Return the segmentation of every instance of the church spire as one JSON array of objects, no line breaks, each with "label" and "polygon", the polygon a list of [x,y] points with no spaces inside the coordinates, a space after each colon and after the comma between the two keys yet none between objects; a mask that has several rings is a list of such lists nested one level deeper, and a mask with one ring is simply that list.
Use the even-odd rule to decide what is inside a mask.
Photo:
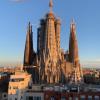
[{"label": "church spire", "polygon": [[32,33],[32,27],[29,21],[27,32],[26,41],[24,55],[24,66],[31,65],[33,64],[33,42],[32,35],[33,31]]},{"label": "church spire", "polygon": [[[74,19],[72,19],[70,29],[71,33],[75,33],[73,34],[76,35],[76,28],[75,24]],[[76,36],[75,37],[76,39]]]},{"label": "church spire", "polygon": [[82,73],[79,59],[78,50],[78,45],[76,37],[76,26],[74,20],[72,20],[71,23],[70,30],[70,34],[69,47],[69,61],[73,64],[73,68],[74,72],[71,72],[75,74],[72,74],[72,78],[70,80],[70,82],[78,83],[76,82],[81,83],[82,79]]},{"label": "church spire", "polygon": [[74,20],[72,18],[70,29],[70,34],[69,47],[69,58],[70,62],[72,62],[74,64],[79,63],[78,52],[78,46],[76,36],[76,28]]},{"label": "church spire", "polygon": [[53,2],[54,1],[50,0],[49,4],[50,10],[51,13],[52,11],[53,6]]}]

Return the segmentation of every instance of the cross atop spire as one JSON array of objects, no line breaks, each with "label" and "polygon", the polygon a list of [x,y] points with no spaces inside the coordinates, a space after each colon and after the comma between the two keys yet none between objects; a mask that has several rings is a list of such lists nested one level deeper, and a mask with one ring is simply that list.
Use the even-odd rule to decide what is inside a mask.
[{"label": "cross atop spire", "polygon": [[53,2],[54,1],[50,0],[49,4],[50,10],[51,13],[52,11],[53,6]]}]

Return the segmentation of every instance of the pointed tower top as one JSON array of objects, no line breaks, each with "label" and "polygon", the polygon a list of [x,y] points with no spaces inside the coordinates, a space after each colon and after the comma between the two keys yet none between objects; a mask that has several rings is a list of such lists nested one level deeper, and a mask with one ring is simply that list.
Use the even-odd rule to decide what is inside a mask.
[{"label": "pointed tower top", "polygon": [[28,27],[28,31],[30,31],[30,22],[29,20]]},{"label": "pointed tower top", "polygon": [[49,4],[50,10],[50,12],[52,12],[53,4],[52,0],[50,0]]},{"label": "pointed tower top", "polygon": [[71,26],[75,25],[75,22],[73,17],[71,21]]},{"label": "pointed tower top", "polygon": [[72,31],[75,32],[76,28],[74,18],[72,18],[71,23],[71,33]]},{"label": "pointed tower top", "polygon": [[24,57],[24,64],[23,62],[24,66],[27,66],[28,64],[28,66],[33,64],[33,43],[32,32],[32,28],[30,23],[29,21],[28,26],[27,33],[25,46]]}]

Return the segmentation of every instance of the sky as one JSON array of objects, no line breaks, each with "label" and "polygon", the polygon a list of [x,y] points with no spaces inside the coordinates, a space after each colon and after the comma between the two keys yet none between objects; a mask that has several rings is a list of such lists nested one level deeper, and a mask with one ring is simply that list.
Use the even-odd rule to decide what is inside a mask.
[{"label": "sky", "polygon": [[[36,51],[37,45],[37,28],[39,27],[40,19],[44,17],[49,10],[49,5],[48,7],[49,0],[0,0],[0,65],[4,65],[7,64],[7,65],[19,64],[23,63],[24,50],[25,46],[26,35],[28,22],[30,21],[33,26],[33,43],[35,51]],[[70,27],[70,23],[73,18],[74,18],[76,25],[76,32],[78,43],[79,51],[79,55],[81,64],[83,64],[87,65],[92,64],[93,66],[98,65],[100,65],[100,0],[53,0],[53,11],[56,17],[61,19],[61,49],[62,47],[65,51],[68,50],[69,41]]]}]

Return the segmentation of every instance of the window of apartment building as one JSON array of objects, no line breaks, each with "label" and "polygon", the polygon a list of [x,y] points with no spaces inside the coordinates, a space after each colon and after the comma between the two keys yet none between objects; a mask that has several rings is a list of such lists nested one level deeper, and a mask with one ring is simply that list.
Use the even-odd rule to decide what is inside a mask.
[{"label": "window of apartment building", "polygon": [[11,89],[11,86],[9,86],[9,89]]},{"label": "window of apartment building", "polygon": [[92,96],[88,96],[88,100],[92,100]]},{"label": "window of apartment building", "polygon": [[16,86],[14,86],[13,89],[18,89],[18,87]]},{"label": "window of apartment building", "polygon": [[73,100],[72,96],[71,98],[70,96],[68,100]]},{"label": "window of apartment building", "polygon": [[5,98],[8,96],[5,94],[2,96]]},{"label": "window of apartment building", "polygon": [[33,96],[35,97],[31,96],[27,96],[26,99],[27,100],[41,100],[41,97],[39,96]]},{"label": "window of apartment building", "polygon": [[50,100],[56,100],[54,96],[51,96]]},{"label": "window of apartment building", "polygon": [[80,100],[85,100],[85,96],[83,95],[81,95],[80,98]]},{"label": "window of apartment building", "polygon": [[95,100],[100,100],[99,96],[95,96],[94,99]]},{"label": "window of apartment building", "polygon": [[28,96],[27,95],[26,100],[34,100],[33,97],[34,96]]},{"label": "window of apartment building", "polygon": [[14,99],[17,100],[17,98]]},{"label": "window of apartment building", "polygon": [[64,95],[62,98],[61,96],[61,100],[66,100],[66,97]]},{"label": "window of apartment building", "polygon": [[74,100],[79,100],[78,97],[74,96],[76,97],[73,97]]},{"label": "window of apartment building", "polygon": [[41,97],[40,96],[36,96],[35,95],[34,100],[41,100]]}]

